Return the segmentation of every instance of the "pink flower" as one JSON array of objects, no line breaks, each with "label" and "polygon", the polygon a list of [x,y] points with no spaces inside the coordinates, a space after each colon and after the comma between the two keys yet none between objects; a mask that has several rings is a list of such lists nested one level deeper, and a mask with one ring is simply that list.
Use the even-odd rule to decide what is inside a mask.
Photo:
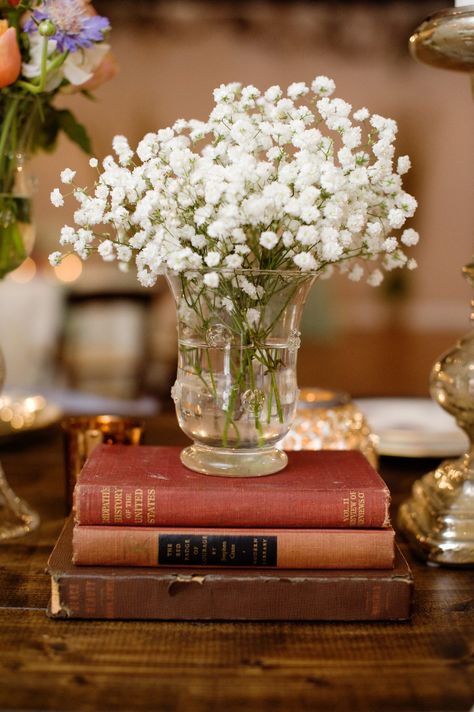
[{"label": "pink flower", "polygon": [[0,20],[0,89],[10,85],[15,82],[19,75],[21,70],[21,57],[15,29],[11,27],[9,28],[6,20]]}]

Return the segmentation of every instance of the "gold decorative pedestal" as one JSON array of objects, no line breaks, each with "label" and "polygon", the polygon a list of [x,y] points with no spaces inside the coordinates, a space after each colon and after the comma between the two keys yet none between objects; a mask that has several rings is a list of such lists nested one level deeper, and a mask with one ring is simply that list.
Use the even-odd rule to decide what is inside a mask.
[{"label": "gold decorative pedestal", "polygon": [[[469,450],[462,458],[444,461],[435,471],[428,474],[414,484],[411,498],[401,506],[399,514],[399,525],[417,550],[431,562],[461,566],[474,564],[474,330],[472,330],[438,361],[433,368],[431,376],[431,393],[433,398],[447,411],[455,417],[458,424],[468,435],[470,442]],[[463,269],[474,287],[474,262]],[[474,302],[472,317],[474,321]]]},{"label": "gold decorative pedestal", "polygon": [[[407,536],[416,550],[433,563],[463,566],[474,565],[474,331],[471,331],[434,365],[431,376],[431,396],[446,410],[455,417],[458,425],[467,432],[470,442],[470,449],[461,459],[444,461],[438,468],[415,483],[411,497],[400,509],[398,520],[400,528]],[[410,39],[410,51],[417,60],[433,66],[470,73],[474,92],[474,0],[472,5],[449,8],[434,14],[421,23]],[[474,285],[474,262],[463,269],[470,282]]]}]

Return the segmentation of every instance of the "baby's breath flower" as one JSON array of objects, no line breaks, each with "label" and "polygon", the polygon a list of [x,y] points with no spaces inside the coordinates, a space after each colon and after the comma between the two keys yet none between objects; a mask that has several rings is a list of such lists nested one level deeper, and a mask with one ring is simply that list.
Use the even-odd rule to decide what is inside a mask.
[{"label": "baby's breath flower", "polygon": [[62,183],[65,184],[71,184],[76,174],[76,171],[66,168],[60,174],[60,178]]},{"label": "baby's breath flower", "polygon": [[419,235],[414,229],[410,228],[405,230],[404,230],[401,237],[401,241],[404,245],[409,246],[413,246],[417,244],[419,240]]},{"label": "baby's breath flower", "polygon": [[59,265],[60,264],[63,257],[62,253],[58,251],[56,251],[50,254],[48,259],[51,266],[55,267]]},{"label": "baby's breath flower", "polygon": [[364,121],[368,119],[370,115],[368,109],[364,107],[354,112],[353,116],[356,121],[360,122]]},{"label": "baby's breath flower", "polygon": [[406,173],[410,170],[411,164],[411,162],[409,156],[405,155],[400,157],[399,156],[397,163],[397,173],[401,175]]},{"label": "baby's breath flower", "polygon": [[307,252],[300,252],[293,257],[294,262],[303,272],[307,271],[316,270],[318,265],[313,255]]},{"label": "baby's breath flower", "polygon": [[205,258],[205,263],[210,267],[216,267],[219,263],[221,259],[219,252],[215,251],[212,251],[208,252]]},{"label": "baby's breath flower", "polygon": [[276,233],[272,231],[263,231],[259,239],[260,246],[267,248],[266,249],[270,250],[274,248],[278,241],[278,237]]},{"label": "baby's breath flower", "polygon": [[130,162],[133,157],[133,152],[130,148],[127,138],[121,135],[116,135],[113,140],[112,145],[113,149],[117,155],[119,159],[119,163],[122,165],[126,165]]},{"label": "baby's breath flower", "polygon": [[333,80],[325,76],[317,76],[313,81],[311,85],[311,89],[315,94],[329,96],[335,91],[335,84]]},{"label": "baby's breath flower", "polygon": [[287,90],[288,95],[293,101],[305,95],[310,91],[304,82],[295,82],[290,85]]},{"label": "baby's breath flower", "polygon": [[219,284],[219,275],[215,272],[210,272],[205,274],[203,280],[206,285],[207,286],[211,288],[217,288]]},{"label": "baby's breath flower", "polygon": [[375,287],[379,286],[382,283],[383,279],[383,274],[380,269],[375,269],[369,276],[367,280],[367,282],[370,286]]},{"label": "baby's breath flower", "polygon": [[359,264],[355,264],[350,271],[348,275],[350,280],[357,282],[360,281],[364,273],[364,271],[361,265]]},{"label": "baby's breath flower", "polygon": [[51,192],[50,197],[51,203],[56,207],[62,207],[64,204],[64,198],[59,188],[56,188]]}]

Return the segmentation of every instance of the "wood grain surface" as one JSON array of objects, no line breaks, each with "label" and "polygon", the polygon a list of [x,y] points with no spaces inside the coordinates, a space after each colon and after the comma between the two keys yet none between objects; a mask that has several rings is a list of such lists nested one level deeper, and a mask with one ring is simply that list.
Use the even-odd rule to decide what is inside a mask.
[{"label": "wood grain surface", "polygon": [[[44,616],[51,584],[44,572],[46,561],[61,527],[64,514],[64,474],[60,428],[56,427],[2,444],[0,457],[12,487],[40,511],[42,522],[39,531],[24,538],[0,545],[0,710],[158,710],[162,712],[205,712],[250,710],[280,712],[331,710],[337,712],[452,711],[468,712],[474,703],[474,571],[431,568],[413,558],[403,545],[415,574],[415,605],[411,623],[336,624],[316,623],[203,623],[52,621]],[[393,494],[394,510],[407,495],[413,480],[436,464],[431,461],[385,459],[380,468]],[[147,443],[178,444],[184,441],[171,414],[147,423]]]}]

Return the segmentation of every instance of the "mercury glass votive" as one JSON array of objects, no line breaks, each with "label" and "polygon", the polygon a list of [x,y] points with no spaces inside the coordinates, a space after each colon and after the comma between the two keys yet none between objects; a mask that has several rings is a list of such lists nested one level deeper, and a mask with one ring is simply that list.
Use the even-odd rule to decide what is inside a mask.
[{"label": "mercury glass votive", "polygon": [[376,447],[376,439],[370,429],[365,417],[347,393],[315,388],[303,388],[300,392],[296,413],[290,430],[280,444],[285,450],[311,450],[332,449],[346,450],[353,449],[360,450],[375,468],[378,463],[378,459]]},{"label": "mercury glass votive", "polygon": [[68,513],[71,509],[73,491],[78,476],[87,458],[99,444],[113,444],[139,445],[142,439],[144,428],[143,421],[132,418],[110,415],[98,415],[96,416],[82,416],[66,418],[62,422],[64,437],[65,465],[66,475],[66,509]]}]

